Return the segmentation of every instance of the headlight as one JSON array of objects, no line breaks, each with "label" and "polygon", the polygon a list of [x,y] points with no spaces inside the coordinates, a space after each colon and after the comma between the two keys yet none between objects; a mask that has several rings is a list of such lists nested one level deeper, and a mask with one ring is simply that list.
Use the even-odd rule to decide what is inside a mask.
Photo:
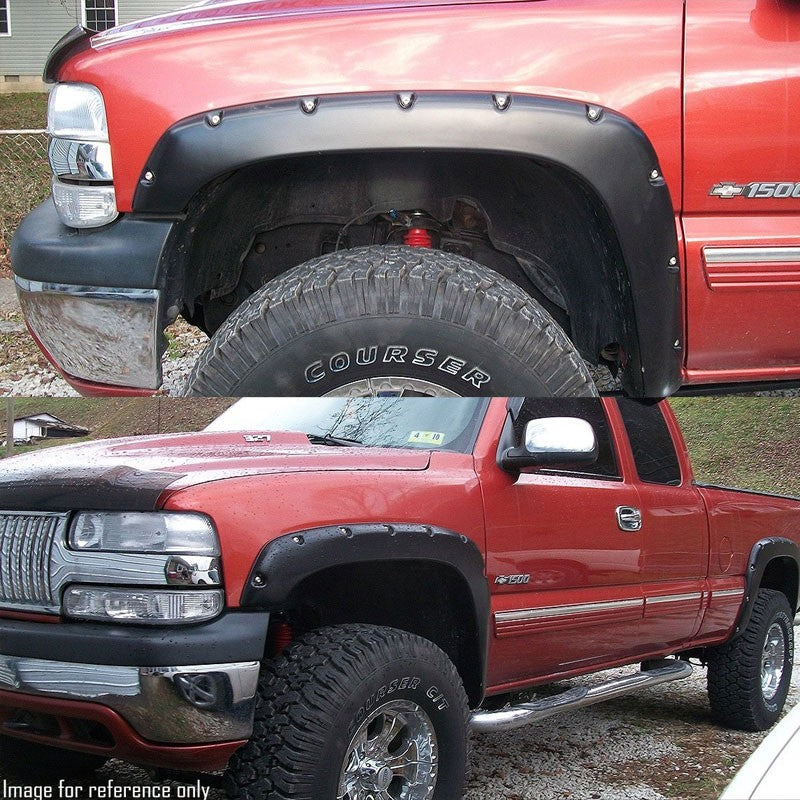
[{"label": "headlight", "polygon": [[49,98],[47,131],[51,138],[48,150],[50,164],[54,175],[53,188],[54,201],[61,220],[70,227],[81,228],[96,227],[111,223],[118,215],[113,184],[113,174],[104,101],[99,89],[91,85],[78,83],[62,83],[54,87]]},{"label": "headlight", "polygon": [[184,590],[117,588],[76,585],[69,587],[64,593],[63,610],[66,617],[106,621],[136,623],[158,623],[197,622],[213,618],[220,613],[224,601],[221,590]]},{"label": "headlight", "polygon": [[83,512],[75,517],[69,533],[69,546],[75,550],[89,550],[94,551],[187,554],[202,556],[220,556],[220,550],[217,535],[211,520],[202,514],[177,512]]},{"label": "headlight", "polygon": [[55,86],[50,93],[48,104],[48,119],[47,131],[50,136],[61,138],[83,139],[89,141],[108,141],[107,126],[104,102],[100,91],[95,87],[88,84],[74,83],[62,83]]}]

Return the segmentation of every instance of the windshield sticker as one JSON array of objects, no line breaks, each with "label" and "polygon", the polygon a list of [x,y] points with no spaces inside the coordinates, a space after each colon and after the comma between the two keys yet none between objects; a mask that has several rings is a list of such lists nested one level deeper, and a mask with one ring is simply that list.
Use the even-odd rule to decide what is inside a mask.
[{"label": "windshield sticker", "polygon": [[440,446],[444,444],[445,437],[445,433],[426,431],[413,431],[409,434],[408,443],[417,444],[424,444],[436,446]]}]

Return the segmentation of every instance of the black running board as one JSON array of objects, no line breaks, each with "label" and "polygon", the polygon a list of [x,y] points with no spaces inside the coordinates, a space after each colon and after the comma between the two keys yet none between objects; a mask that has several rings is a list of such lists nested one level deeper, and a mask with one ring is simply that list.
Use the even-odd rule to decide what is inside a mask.
[{"label": "black running board", "polygon": [[641,671],[593,687],[575,687],[560,694],[534,701],[504,708],[496,711],[474,711],[471,717],[470,726],[473,731],[481,732],[510,730],[539,721],[556,714],[617,698],[644,688],[689,677],[693,667],[686,661],[670,659],[649,662]]}]

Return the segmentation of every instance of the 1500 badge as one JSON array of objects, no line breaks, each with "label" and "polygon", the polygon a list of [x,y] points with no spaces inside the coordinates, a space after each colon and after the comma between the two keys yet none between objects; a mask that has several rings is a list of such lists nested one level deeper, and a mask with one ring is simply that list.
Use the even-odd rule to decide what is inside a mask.
[{"label": "1500 badge", "polygon": [[789,198],[800,199],[800,182],[753,182],[746,184],[740,184],[733,182],[721,182],[714,185],[710,191],[709,195],[727,199],[738,197],[742,197],[750,199],[761,199],[770,198],[785,199]]}]

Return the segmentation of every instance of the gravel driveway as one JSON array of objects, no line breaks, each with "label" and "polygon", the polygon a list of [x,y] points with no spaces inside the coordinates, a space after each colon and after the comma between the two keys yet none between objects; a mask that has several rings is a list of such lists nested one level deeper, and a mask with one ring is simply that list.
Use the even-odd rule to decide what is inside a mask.
[{"label": "gravel driveway", "polygon": [[[711,722],[705,687],[705,670],[698,667],[689,679],[644,690],[620,700],[553,717],[542,723],[507,733],[473,735],[472,742],[471,771],[466,800],[660,800],[664,798],[715,800],[744,761],[766,734],[751,734],[719,728]],[[153,785],[149,773],[113,760],[95,775],[97,783],[125,786]],[[800,666],[795,658],[795,675],[786,708],[800,700]],[[223,800],[222,792],[212,789],[208,800]],[[604,679],[596,674],[589,679],[592,683]],[[0,776],[14,782],[13,773]],[[624,674],[628,669],[606,674]]]}]

